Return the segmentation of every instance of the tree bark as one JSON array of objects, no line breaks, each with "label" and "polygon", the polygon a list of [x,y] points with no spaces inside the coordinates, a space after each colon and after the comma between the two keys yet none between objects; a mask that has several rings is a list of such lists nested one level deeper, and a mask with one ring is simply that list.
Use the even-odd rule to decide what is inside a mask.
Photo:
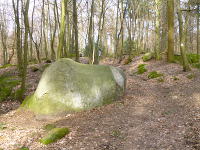
[{"label": "tree bark", "polygon": [[168,53],[167,57],[168,55],[167,59],[168,57],[168,62],[173,62],[174,60],[174,0],[168,0],[167,2],[167,6],[168,22]]}]

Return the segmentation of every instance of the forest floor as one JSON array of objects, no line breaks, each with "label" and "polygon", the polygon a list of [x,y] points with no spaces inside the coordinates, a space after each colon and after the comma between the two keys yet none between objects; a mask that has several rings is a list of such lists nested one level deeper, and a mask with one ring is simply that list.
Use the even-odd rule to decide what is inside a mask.
[{"label": "forest floor", "polygon": [[[183,72],[181,66],[177,64],[170,64],[163,61],[156,61],[152,60],[146,63],[148,72],[141,75],[136,74],[137,66],[144,63],[140,57],[133,59],[133,62],[128,65],[115,64],[111,59],[106,59],[101,63],[117,66],[121,68],[126,72],[127,78],[127,89],[124,97],[112,104],[87,111],[66,116],[66,117],[48,121],[36,118],[31,112],[27,112],[15,110],[20,104],[12,101],[6,101],[1,104],[0,118],[0,122],[5,124],[6,128],[0,131],[0,148],[7,150],[12,150],[24,146],[28,147],[31,150],[156,150],[200,150],[200,71],[195,69],[190,72]],[[50,123],[56,124],[59,127],[68,127],[71,131],[69,135],[55,143],[47,146],[42,145],[38,141],[45,133],[42,126]],[[28,79],[28,91],[27,95],[35,90],[41,75],[41,71],[33,72],[29,68]],[[160,79],[148,79],[148,73],[152,71],[157,71],[164,74],[164,81]]]}]

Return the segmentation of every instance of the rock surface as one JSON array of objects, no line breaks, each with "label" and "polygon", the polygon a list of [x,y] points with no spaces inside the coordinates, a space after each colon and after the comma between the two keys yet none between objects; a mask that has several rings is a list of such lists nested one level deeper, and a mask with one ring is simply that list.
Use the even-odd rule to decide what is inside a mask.
[{"label": "rock surface", "polygon": [[111,103],[124,93],[125,89],[125,85],[126,79],[123,71],[118,68],[112,67],[112,66],[79,64],[70,59],[61,59],[54,63],[47,68],[44,72],[38,85],[37,89],[34,94],[26,98],[22,105],[22,106],[31,110],[37,114],[46,115],[53,115],[65,112],[69,113],[70,112],[80,111],[89,109]]}]

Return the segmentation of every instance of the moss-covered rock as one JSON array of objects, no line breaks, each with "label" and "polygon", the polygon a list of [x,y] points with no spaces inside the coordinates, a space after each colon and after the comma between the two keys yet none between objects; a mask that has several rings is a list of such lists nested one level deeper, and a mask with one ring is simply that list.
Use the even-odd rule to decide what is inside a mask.
[{"label": "moss-covered rock", "polygon": [[145,69],[146,64],[140,64],[138,67],[137,74],[142,74],[148,71],[147,70],[146,67]]},{"label": "moss-covered rock", "polygon": [[117,68],[110,66],[96,65],[92,65],[80,64],[70,59],[60,59],[60,60],[50,65],[44,72],[37,88],[36,92],[32,95],[27,97],[21,106],[31,110],[38,114],[47,115],[53,115],[65,112],[72,112],[90,109],[95,107],[111,103],[124,93],[125,89],[125,84],[126,80],[123,71]]},{"label": "moss-covered rock", "polygon": [[142,58],[144,62],[151,60],[153,58],[153,54],[149,52],[149,53],[144,54],[144,56]]},{"label": "moss-covered rock", "polygon": [[150,72],[148,76],[149,79],[153,79],[156,78],[164,76],[163,75],[163,74],[156,72],[158,71],[152,71],[154,72]]},{"label": "moss-covered rock", "polygon": [[69,129],[67,128],[55,128],[51,130],[45,137],[40,140],[41,143],[47,145],[53,143],[62,138],[66,135],[70,133]]}]

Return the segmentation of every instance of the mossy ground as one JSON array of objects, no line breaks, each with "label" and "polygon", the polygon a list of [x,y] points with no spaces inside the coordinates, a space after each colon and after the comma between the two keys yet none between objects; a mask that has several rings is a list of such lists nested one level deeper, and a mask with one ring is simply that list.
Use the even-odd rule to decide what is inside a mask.
[{"label": "mossy ground", "polygon": [[192,73],[188,75],[187,76],[188,79],[192,79],[195,78],[196,75],[193,73]]},{"label": "mossy ground", "polygon": [[12,67],[17,65],[7,64],[6,65],[0,66],[0,70],[1,69]]},{"label": "mossy ground", "polygon": [[55,128],[51,130],[45,137],[40,140],[41,143],[47,145],[53,143],[62,138],[66,135],[70,133],[69,129],[67,128]]},{"label": "mossy ground", "polygon": [[0,121],[0,131],[6,129],[7,128],[6,123],[1,123]]},{"label": "mossy ground", "polygon": [[29,148],[25,147],[23,147],[18,149],[16,150],[29,150]]},{"label": "mossy ground", "polygon": [[163,75],[163,74],[156,72],[158,71],[152,71],[154,72],[150,72],[148,75],[148,78],[150,79],[159,78],[157,77],[162,77]]},{"label": "mossy ground", "polygon": [[147,70],[146,67],[145,69],[146,64],[140,64],[137,69],[138,69],[137,72],[137,74],[142,74],[148,71]]}]

